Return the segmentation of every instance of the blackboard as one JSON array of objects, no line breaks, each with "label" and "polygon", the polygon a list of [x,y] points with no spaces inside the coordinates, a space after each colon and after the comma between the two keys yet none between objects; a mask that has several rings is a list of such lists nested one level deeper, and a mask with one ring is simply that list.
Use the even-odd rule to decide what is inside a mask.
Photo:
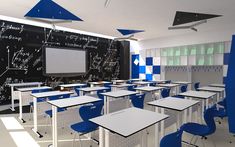
[{"label": "blackboard", "polygon": [[[120,73],[125,71],[120,71],[120,62],[121,58],[120,51],[123,47],[120,42],[109,39],[68,32],[64,31],[22,24],[13,22],[5,21],[0,21],[0,89],[0,104],[3,104],[9,102],[10,98],[9,88],[7,88],[7,83],[34,81],[44,82],[48,84],[53,84],[63,82],[69,82],[72,80],[90,81],[99,80],[107,80],[120,78]],[[44,77],[42,71],[43,67],[42,60],[42,48],[46,46],[76,48],[87,50],[88,54],[88,70],[85,74],[75,77],[71,78],[55,77]]]}]

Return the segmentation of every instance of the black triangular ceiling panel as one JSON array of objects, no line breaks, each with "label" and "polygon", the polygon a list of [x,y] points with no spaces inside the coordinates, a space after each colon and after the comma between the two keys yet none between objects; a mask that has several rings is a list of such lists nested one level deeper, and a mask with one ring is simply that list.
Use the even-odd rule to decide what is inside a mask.
[{"label": "black triangular ceiling panel", "polygon": [[174,18],[173,26],[184,24],[192,22],[196,22],[197,21],[209,19],[217,17],[221,17],[223,15],[208,14],[198,13],[186,12],[180,11],[176,11],[175,20]]}]

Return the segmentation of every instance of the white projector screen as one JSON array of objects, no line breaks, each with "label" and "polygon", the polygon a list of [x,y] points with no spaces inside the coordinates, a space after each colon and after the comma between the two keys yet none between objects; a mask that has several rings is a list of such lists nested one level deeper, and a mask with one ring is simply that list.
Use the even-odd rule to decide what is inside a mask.
[{"label": "white projector screen", "polygon": [[82,50],[75,49],[57,48],[46,47],[44,55],[45,55],[45,74],[76,74],[85,73],[86,71],[86,51]]}]

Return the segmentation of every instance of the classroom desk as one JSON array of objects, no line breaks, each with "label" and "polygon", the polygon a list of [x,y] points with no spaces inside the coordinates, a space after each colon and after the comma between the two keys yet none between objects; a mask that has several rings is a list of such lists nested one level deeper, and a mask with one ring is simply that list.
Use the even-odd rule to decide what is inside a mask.
[{"label": "classroom desk", "polygon": [[[23,93],[28,92],[30,92],[34,90],[48,89],[52,89],[52,87],[44,86],[40,87],[36,87],[22,88],[17,88],[17,90],[19,93],[19,118],[24,124],[26,122],[23,118],[22,108],[24,104],[23,99],[23,95],[22,97]],[[29,105],[29,103],[26,104]],[[29,96],[30,98],[30,95]]]},{"label": "classroom desk", "polygon": [[80,83],[75,83],[71,84],[65,84],[59,85],[63,91],[64,88],[69,88],[70,89],[76,87],[80,87],[85,86],[88,84]]},{"label": "classroom desk", "polygon": [[89,82],[90,86],[91,87],[100,86],[106,84],[111,84],[111,82],[105,81],[99,81],[97,82]]},{"label": "classroom desk", "polygon": [[214,87],[225,88],[225,84],[210,84],[207,86]]},{"label": "classroom desk", "polygon": [[175,95],[177,95],[179,90],[178,91],[178,86],[179,88],[180,84],[159,84],[156,86],[164,87],[172,89],[175,89]]},{"label": "classroom desk", "polygon": [[11,108],[9,108],[13,111],[15,111],[14,104],[14,100],[20,99],[19,98],[19,96],[17,99],[18,94],[17,96],[15,89],[17,86],[18,88],[21,87],[33,87],[31,86],[39,87],[44,83],[40,82],[28,82],[26,83],[13,83],[7,84],[11,89]]},{"label": "classroom desk", "polygon": [[213,92],[217,93],[217,102],[219,102],[220,97],[221,99],[224,98],[224,94],[225,88],[214,87],[204,86],[206,87],[201,87],[197,89],[201,91]]},{"label": "classroom desk", "polygon": [[[173,110],[178,112],[177,115],[177,120],[176,124],[178,130],[182,124],[182,123],[186,123],[188,120],[191,121],[191,118],[187,118],[187,110],[191,107],[199,103],[199,101],[183,99],[172,97],[168,97],[166,98],[157,100],[150,102],[146,103],[149,105],[160,108],[160,109],[159,113],[164,114],[164,109],[166,109]],[[165,129],[164,125],[164,121],[162,121],[161,124],[161,137],[165,136],[164,135],[164,129]],[[183,122],[180,121],[184,120],[183,121]],[[183,116],[182,114],[183,112]]]},{"label": "classroom desk", "polygon": [[151,81],[136,81],[138,82],[134,82],[132,83],[137,85],[144,86],[150,86],[150,84],[155,83],[157,82]]},{"label": "classroom desk", "polygon": [[[145,129],[162,121],[168,118],[168,115],[160,114],[158,113],[132,107],[133,108],[129,108],[112,113],[95,118],[89,120],[94,123],[95,123],[100,126],[99,129],[99,143],[100,141],[99,147],[110,147],[109,142],[109,131],[113,132],[124,137],[128,137]],[[156,147],[160,146],[159,145],[158,130],[158,126],[157,124],[155,128],[156,130],[155,134],[156,140],[155,138],[156,143]],[[103,132],[105,129],[105,143],[103,137]],[[143,142],[143,138],[141,142],[142,146],[142,147],[146,147]]]},{"label": "classroom desk", "polygon": [[78,89],[80,90],[80,96],[83,96],[84,94],[84,92],[88,92],[89,93],[101,90],[107,90],[110,88],[106,87],[85,87],[87,88],[82,88]]},{"label": "classroom desk", "polygon": [[52,105],[52,139],[53,137],[52,146],[54,147],[58,147],[58,141],[57,124],[57,108],[64,108],[73,107],[81,105],[84,105],[90,103],[101,101],[102,100],[94,97],[86,96],[79,96],[77,97],[69,98],[57,100],[52,101],[48,101],[48,103]]},{"label": "classroom desk", "polygon": [[126,83],[127,80],[112,80],[113,84],[121,84]]},{"label": "classroom desk", "polygon": [[50,92],[34,93],[30,95],[33,97],[33,103],[34,109],[33,114],[34,126],[32,130],[37,134],[39,138],[43,137],[38,131],[38,127],[37,112],[38,114],[37,110],[38,112],[37,107],[37,100],[38,98],[42,98],[46,97],[46,98],[50,96],[55,96],[60,95],[71,94],[74,92],[64,91],[50,91]]},{"label": "classroom desk", "polygon": [[208,107],[209,109],[209,99],[213,99],[213,97],[217,94],[215,93],[210,92],[198,91],[186,91],[188,92],[180,93],[179,94],[179,95],[184,96],[187,98],[192,99],[200,99],[201,101],[201,119],[200,119],[202,122],[202,118],[204,115],[205,105],[207,110]]},{"label": "classroom desk", "polygon": [[136,84],[117,84],[119,85],[112,84],[114,85],[110,85],[112,90],[113,91],[117,91],[119,89],[127,88],[129,86],[133,86]]},{"label": "classroom desk", "polygon": [[108,114],[109,112],[109,99],[112,98],[118,98],[125,97],[137,94],[139,93],[137,92],[125,90],[118,90],[120,91],[110,92],[102,93],[100,94],[104,95],[104,114]]},{"label": "classroom desk", "polygon": [[[134,89],[140,92],[140,93],[143,92],[147,92],[151,93],[152,97],[152,100],[156,99],[155,98],[154,93],[158,91],[162,91],[161,90],[165,88],[163,87],[158,87],[150,86],[147,86],[143,87],[138,87]],[[161,94],[158,95],[161,96]]]},{"label": "classroom desk", "polygon": [[128,80],[135,81],[143,81],[145,79],[130,79]]}]

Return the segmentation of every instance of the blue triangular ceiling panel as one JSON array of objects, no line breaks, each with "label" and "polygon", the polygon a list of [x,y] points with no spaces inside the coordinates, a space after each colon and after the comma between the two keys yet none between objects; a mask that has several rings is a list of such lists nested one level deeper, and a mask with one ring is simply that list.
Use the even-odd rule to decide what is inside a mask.
[{"label": "blue triangular ceiling panel", "polygon": [[136,30],[122,29],[117,29],[121,34],[125,36],[126,35],[134,34],[137,33],[144,32],[144,30]]},{"label": "blue triangular ceiling panel", "polygon": [[24,16],[27,17],[39,18],[50,19],[68,20],[80,21],[84,21],[83,20],[73,14],[56,3],[51,0],[41,0]]}]

